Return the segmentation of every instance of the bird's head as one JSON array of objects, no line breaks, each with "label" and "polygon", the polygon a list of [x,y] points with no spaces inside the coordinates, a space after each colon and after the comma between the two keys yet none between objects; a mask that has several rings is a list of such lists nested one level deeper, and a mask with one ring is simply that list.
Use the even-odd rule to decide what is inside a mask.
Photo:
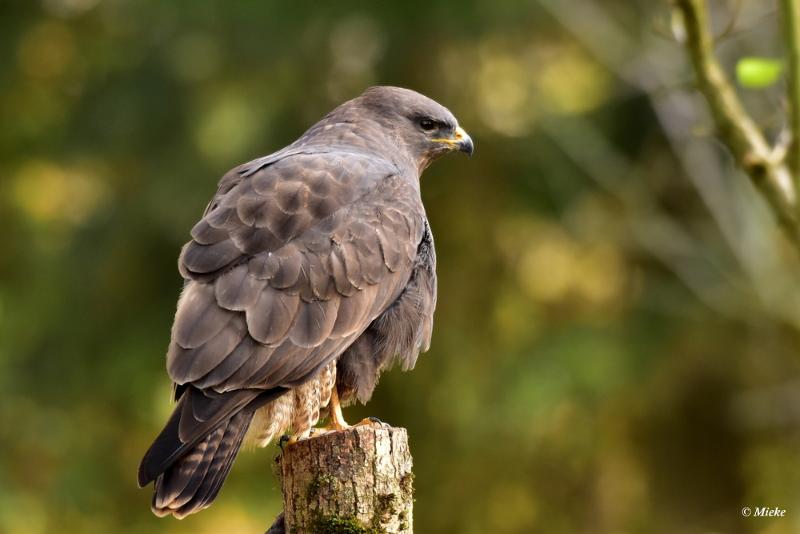
[{"label": "bird's head", "polygon": [[433,160],[448,152],[459,151],[472,155],[474,151],[473,141],[448,109],[429,98],[412,90],[394,87],[380,86],[367,89],[362,95],[353,101],[385,129],[396,143],[412,158],[421,171]]}]

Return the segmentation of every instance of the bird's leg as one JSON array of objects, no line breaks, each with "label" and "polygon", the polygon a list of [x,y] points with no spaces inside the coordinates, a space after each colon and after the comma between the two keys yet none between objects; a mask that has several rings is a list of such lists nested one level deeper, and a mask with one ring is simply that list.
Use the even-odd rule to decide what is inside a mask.
[{"label": "bird's leg", "polygon": [[349,428],[350,426],[343,417],[341,405],[340,403],[336,386],[334,386],[331,393],[331,397],[329,405],[331,414],[331,419],[329,425],[330,428],[334,430],[343,430]]},{"label": "bird's leg", "polygon": [[354,425],[349,425],[343,417],[342,410],[336,387],[334,387],[332,391],[330,404],[331,410],[331,420],[329,428],[333,430],[342,430],[356,426],[379,426],[383,424],[377,417],[368,417],[359,422]]},{"label": "bird's leg", "polygon": [[334,386],[331,392],[331,396],[328,405],[329,411],[330,413],[327,425],[311,429],[310,437],[316,437],[331,432],[343,430],[352,427],[345,420],[342,413],[342,408],[339,399],[336,387]]},{"label": "bird's leg", "polygon": [[331,421],[328,427],[333,430],[343,430],[355,426],[380,426],[383,424],[381,420],[376,417],[367,417],[354,425],[350,425],[343,419],[342,409],[340,404],[336,387],[334,387],[332,391],[330,403],[331,413]]},{"label": "bird's leg", "polygon": [[343,416],[342,409],[336,388],[334,385],[329,403],[330,417],[328,424],[324,427],[312,429],[310,437],[315,437],[333,431],[341,431],[356,426],[369,426],[382,425],[382,423],[377,417],[369,417],[364,419],[355,425],[351,425],[347,423]]}]

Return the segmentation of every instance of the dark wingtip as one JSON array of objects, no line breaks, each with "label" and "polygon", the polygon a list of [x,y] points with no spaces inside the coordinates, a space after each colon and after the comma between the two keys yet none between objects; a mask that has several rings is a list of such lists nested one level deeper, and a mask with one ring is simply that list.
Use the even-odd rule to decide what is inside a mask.
[{"label": "dark wingtip", "polygon": [[146,452],[139,465],[137,475],[137,482],[139,487],[143,488],[158,477],[168,466],[163,459],[159,461],[155,459],[154,450],[164,432],[161,434]]},{"label": "dark wingtip", "polygon": [[145,453],[139,465],[137,477],[138,486],[141,488],[153,481],[168,468],[186,447],[187,445],[180,440],[178,434],[178,428],[180,420],[180,413],[185,401],[183,396],[176,405],[172,414],[165,426]]},{"label": "dark wingtip", "polygon": [[153,461],[153,457],[152,452],[153,448],[152,444],[149,450],[146,452],[139,465],[137,475],[137,483],[139,488],[142,488],[155,480],[161,473],[165,469],[160,469],[161,467],[157,462]]},{"label": "dark wingtip", "polygon": [[149,475],[146,471],[144,465],[144,461],[141,462],[138,469],[137,483],[139,488],[143,488],[151,482],[155,478]]}]

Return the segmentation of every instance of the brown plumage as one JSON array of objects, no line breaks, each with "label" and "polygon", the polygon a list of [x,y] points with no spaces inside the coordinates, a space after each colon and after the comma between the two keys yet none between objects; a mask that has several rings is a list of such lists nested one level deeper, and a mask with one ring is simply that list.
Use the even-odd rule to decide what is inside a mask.
[{"label": "brown plumage", "polygon": [[167,359],[167,372],[175,384],[176,408],[166,426],[146,453],[139,468],[139,486],[155,481],[154,514],[181,517],[208,506],[218,493],[247,432],[262,446],[288,431],[303,438],[335,397],[346,403],[369,400],[382,370],[399,360],[404,370],[413,368],[418,354],[429,347],[436,296],[435,251],[419,190],[419,175],[435,157],[455,149],[472,153],[472,142],[447,109],[414,91],[378,86],[336,108],[289,147],[235,168],[222,177],[217,192],[180,253],[179,269],[186,282],[178,304]]}]

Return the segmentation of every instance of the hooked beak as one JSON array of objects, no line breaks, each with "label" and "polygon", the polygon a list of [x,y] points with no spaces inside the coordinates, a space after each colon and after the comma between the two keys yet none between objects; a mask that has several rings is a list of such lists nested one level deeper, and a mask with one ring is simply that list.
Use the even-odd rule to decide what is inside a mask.
[{"label": "hooked beak", "polygon": [[461,126],[456,128],[453,138],[441,138],[433,139],[433,141],[443,143],[449,146],[451,150],[458,150],[465,153],[471,157],[474,152],[474,145],[471,138]]},{"label": "hooked beak", "polygon": [[473,142],[471,138],[464,129],[459,126],[456,130],[455,137],[456,145],[461,152],[464,152],[470,157],[474,154],[474,146]]}]

